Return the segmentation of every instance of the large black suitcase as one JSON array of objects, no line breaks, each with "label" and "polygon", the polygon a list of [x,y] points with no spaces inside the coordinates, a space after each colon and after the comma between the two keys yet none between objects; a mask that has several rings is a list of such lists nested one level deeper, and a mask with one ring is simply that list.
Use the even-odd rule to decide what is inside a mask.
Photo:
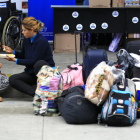
[{"label": "large black suitcase", "polygon": [[73,87],[63,91],[61,96],[57,98],[54,100],[57,105],[58,103],[58,108],[62,116],[68,124],[86,124],[97,123],[97,120],[99,108],[94,104],[89,101],[84,95],[84,91],[82,87],[80,86],[76,86],[74,87]]},{"label": "large black suitcase", "polygon": [[[84,75],[84,80],[85,82],[93,68],[97,66],[100,62],[105,61],[107,62],[108,60],[107,54],[105,50],[103,49],[99,49],[93,48],[87,49],[86,45],[84,49],[83,40],[82,38],[82,45],[83,59]],[[76,32],[77,33],[78,33],[82,34],[83,37],[83,33],[84,32],[75,31],[75,35],[76,36]],[[75,42],[75,47],[76,46],[76,42]],[[76,37],[75,38],[75,40],[76,41]]]},{"label": "large black suitcase", "polygon": [[134,53],[140,55],[140,40],[136,41],[133,41],[127,42],[126,46],[126,50],[130,53]]}]

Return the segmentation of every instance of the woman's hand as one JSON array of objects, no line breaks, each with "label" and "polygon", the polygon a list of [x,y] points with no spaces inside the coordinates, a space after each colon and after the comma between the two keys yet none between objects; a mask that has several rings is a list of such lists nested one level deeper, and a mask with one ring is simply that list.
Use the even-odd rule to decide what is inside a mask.
[{"label": "woman's hand", "polygon": [[2,45],[3,50],[8,53],[13,54],[13,50],[9,47],[4,45]]},{"label": "woman's hand", "polygon": [[6,76],[6,74],[2,73],[0,73],[2,75]]},{"label": "woman's hand", "polygon": [[11,57],[7,55],[7,58],[4,59],[7,59],[9,61],[14,61],[15,63],[16,59],[17,58]]},{"label": "woman's hand", "polygon": [[2,68],[2,63],[0,63],[0,68]]}]

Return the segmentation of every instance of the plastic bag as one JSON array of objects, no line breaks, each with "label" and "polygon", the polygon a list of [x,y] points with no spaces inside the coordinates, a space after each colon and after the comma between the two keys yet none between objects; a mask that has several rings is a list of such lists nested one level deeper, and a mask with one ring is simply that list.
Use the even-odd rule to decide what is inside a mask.
[{"label": "plastic bag", "polygon": [[114,66],[111,67],[111,68],[114,78],[114,84],[113,84],[114,86],[117,82],[118,84],[118,81],[124,85],[125,79],[125,71],[120,69],[118,69]]},{"label": "plastic bag", "polygon": [[86,82],[85,95],[85,97],[93,103],[99,106],[101,104],[105,101],[108,96],[109,93],[114,81],[114,77],[110,66],[108,66],[104,61],[100,63],[92,70],[92,71],[89,76]]},{"label": "plastic bag", "polygon": [[120,49],[116,55],[118,60],[119,61],[117,61],[119,66],[117,67],[120,69],[124,70],[125,72],[125,77],[128,78],[132,78],[132,74],[133,74],[132,70],[134,66],[137,61],[137,60],[130,55],[125,49]]}]

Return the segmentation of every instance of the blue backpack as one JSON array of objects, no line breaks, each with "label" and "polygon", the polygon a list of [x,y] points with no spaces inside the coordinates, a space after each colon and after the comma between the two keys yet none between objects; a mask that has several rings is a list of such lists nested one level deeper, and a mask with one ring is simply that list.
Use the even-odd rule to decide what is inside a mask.
[{"label": "blue backpack", "polygon": [[106,125],[115,126],[127,126],[131,125],[136,121],[137,115],[137,100],[138,94],[137,94],[134,82],[128,79],[126,79],[124,85],[116,84],[112,86],[112,89],[109,95],[109,96],[105,102],[102,108],[101,117],[101,122],[108,124]]}]

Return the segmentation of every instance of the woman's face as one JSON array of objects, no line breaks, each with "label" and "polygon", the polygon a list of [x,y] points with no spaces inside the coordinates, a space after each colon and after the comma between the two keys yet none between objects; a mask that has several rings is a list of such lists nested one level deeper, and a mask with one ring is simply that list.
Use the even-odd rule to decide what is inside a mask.
[{"label": "woman's face", "polygon": [[32,29],[30,30],[26,29],[22,24],[22,34],[23,34],[25,38],[31,38],[33,36]]}]

